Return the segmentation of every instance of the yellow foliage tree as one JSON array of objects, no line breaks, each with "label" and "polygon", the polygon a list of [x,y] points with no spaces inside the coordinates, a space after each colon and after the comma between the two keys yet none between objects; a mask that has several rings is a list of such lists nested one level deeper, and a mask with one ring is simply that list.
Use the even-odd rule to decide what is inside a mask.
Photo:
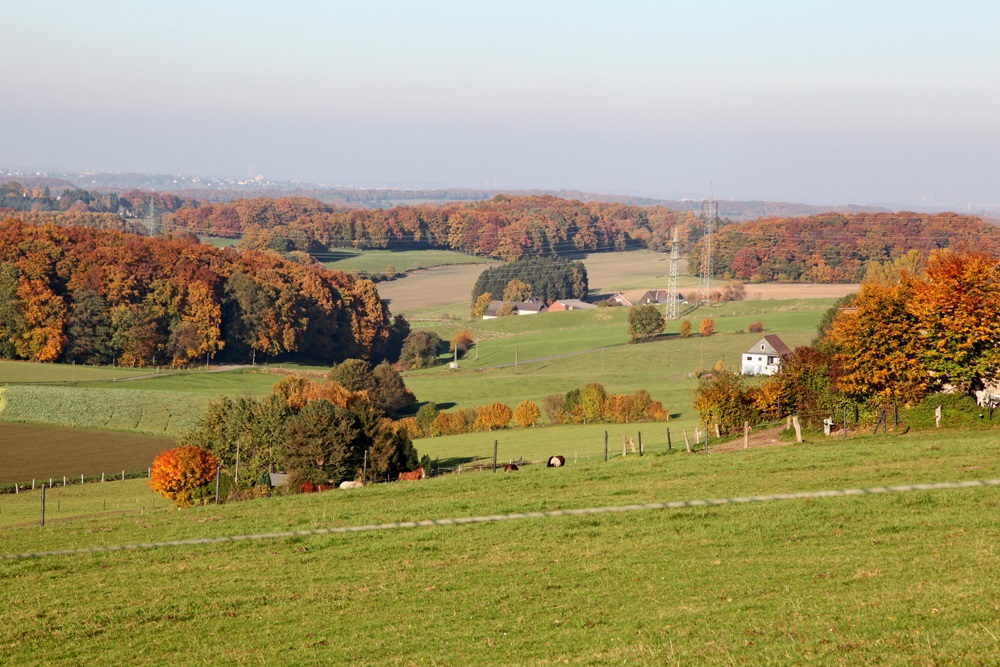
[{"label": "yellow foliage tree", "polygon": [[515,408],[513,414],[514,419],[522,428],[533,427],[539,421],[541,414],[539,407],[534,401],[526,400],[518,404]]}]

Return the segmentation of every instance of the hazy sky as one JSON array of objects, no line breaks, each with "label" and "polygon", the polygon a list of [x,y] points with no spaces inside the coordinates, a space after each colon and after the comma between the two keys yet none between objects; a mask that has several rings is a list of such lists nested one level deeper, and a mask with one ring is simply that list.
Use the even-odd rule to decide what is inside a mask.
[{"label": "hazy sky", "polygon": [[564,2],[537,0],[365,2],[174,0],[170,2],[28,0],[5,3],[0,36],[0,168],[133,171],[236,177],[259,173],[274,179],[300,179],[331,184],[559,188],[669,196],[702,196],[712,180],[717,197],[830,203],[913,202],[1000,203],[1000,1],[808,1]]}]

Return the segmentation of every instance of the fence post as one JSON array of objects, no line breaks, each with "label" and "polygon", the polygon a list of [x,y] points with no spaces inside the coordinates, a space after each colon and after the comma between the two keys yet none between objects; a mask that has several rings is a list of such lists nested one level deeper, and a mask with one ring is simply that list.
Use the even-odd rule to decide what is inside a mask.
[{"label": "fence post", "polygon": [[690,443],[686,431],[686,429],[683,429],[683,434],[686,447],[687,453],[691,453]]},{"label": "fence post", "polygon": [[36,486],[36,481],[34,478],[32,481],[32,490],[35,490]]},{"label": "fence post", "polygon": [[642,431],[638,432],[639,456],[642,457],[644,454],[643,444],[642,441],[641,432]]},{"label": "fence post", "polygon": [[364,453],[363,470],[363,485],[366,484],[367,478],[367,473],[366,475],[367,467],[368,449],[366,449]]},{"label": "fence post", "polygon": [[498,440],[494,440],[493,456],[492,465],[494,474],[496,472],[497,464]]},{"label": "fence post", "polygon": [[897,405],[895,401],[893,401],[893,412],[894,424],[894,428],[898,428],[898,418]]},{"label": "fence post", "polygon": [[45,508],[46,490],[46,486],[44,481],[41,486],[41,526],[45,526]]},{"label": "fence post", "polygon": [[81,474],[80,478],[81,482],[80,480],[81,485],[84,484],[84,476],[85,475]]},{"label": "fence post", "polygon": [[672,446],[670,429],[668,426],[667,430],[668,450],[672,450]]},{"label": "fence post", "polygon": [[62,486],[65,487],[66,485],[66,477],[65,474],[63,478],[63,482]]},{"label": "fence post", "polygon": [[609,432],[605,431],[604,438],[604,461],[607,462],[608,460],[608,433]]},{"label": "fence post", "polygon": [[796,437],[796,443],[803,443],[801,432],[801,427],[799,419],[797,415],[793,415],[792,418],[792,423],[795,431]]},{"label": "fence post", "polygon": [[217,466],[216,476],[215,495],[215,504],[218,505],[219,503],[220,479],[221,466]]},{"label": "fence post", "polygon": [[105,482],[105,474],[106,473],[102,472],[101,481],[102,483]]},{"label": "fence post", "polygon": [[125,472],[123,469],[122,474],[122,481],[126,480],[125,479]]},{"label": "fence post", "polygon": [[843,428],[844,432],[843,435],[844,439],[847,439],[847,430],[848,426],[847,415],[847,408],[848,407],[844,406],[843,411]]},{"label": "fence post", "polygon": [[744,438],[743,449],[747,449],[749,445],[749,434],[750,430],[748,421],[744,421]]}]

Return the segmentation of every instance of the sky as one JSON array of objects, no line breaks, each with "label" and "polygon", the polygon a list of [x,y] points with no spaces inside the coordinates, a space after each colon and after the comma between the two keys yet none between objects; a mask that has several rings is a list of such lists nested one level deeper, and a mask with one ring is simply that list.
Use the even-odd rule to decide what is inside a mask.
[{"label": "sky", "polygon": [[943,203],[958,208],[1000,204],[1000,3],[991,1],[702,1],[610,2],[428,0],[403,2],[176,0],[169,2],[32,0],[5,6],[0,48],[0,167],[48,171],[93,170],[235,177],[260,174],[270,179],[362,186],[531,188],[701,198],[711,185],[718,198],[778,200],[820,204]]}]

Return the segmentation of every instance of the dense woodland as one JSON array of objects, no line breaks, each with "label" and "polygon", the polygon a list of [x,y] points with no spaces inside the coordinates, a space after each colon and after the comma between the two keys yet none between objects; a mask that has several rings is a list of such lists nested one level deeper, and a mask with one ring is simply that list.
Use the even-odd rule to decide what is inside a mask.
[{"label": "dense woodland", "polygon": [[316,200],[300,198],[249,199],[182,209],[164,217],[163,228],[227,237],[261,234],[263,230],[273,230],[282,236],[301,237],[326,247],[353,246],[365,248],[436,247],[511,260],[527,255],[558,255],[577,251],[616,250],[638,247],[664,248],[675,224],[680,226],[683,240],[690,240],[698,221],[691,213],[680,213],[661,207],[643,207],[612,203],[571,201],[550,196],[515,197],[499,195],[487,201],[441,205],[403,206],[382,210],[337,209]]},{"label": "dense woodland", "polygon": [[[746,280],[753,282],[785,281],[822,283],[831,282],[856,282],[861,280],[870,264],[892,260],[914,249],[926,256],[933,250],[942,248],[975,249],[1000,258],[1000,229],[976,218],[952,213],[930,214],[901,212],[897,213],[862,213],[847,215],[833,213],[799,218],[766,218],[722,227],[713,238],[715,274],[721,278]],[[701,241],[692,254],[695,260],[688,265],[697,274],[703,245]]]},{"label": "dense woodland", "polygon": [[[472,292],[473,303],[483,294],[489,294],[491,298],[497,300],[522,301],[528,298],[538,298],[550,303],[555,300],[572,298],[585,299],[589,289],[588,275],[585,266],[582,262],[571,262],[565,259],[535,258],[525,258],[484,270],[477,279]],[[522,293],[511,294],[512,280],[523,286]]]},{"label": "dense woodland", "polygon": [[296,355],[329,363],[353,357],[378,361],[391,355],[402,343],[393,336],[389,315],[373,283],[342,273],[290,262],[270,253],[226,251],[198,243],[193,237],[151,238],[111,231],[29,224],[9,217],[0,224],[0,357],[84,363],[115,363],[141,366],[167,364],[184,365],[214,359],[245,361],[285,355]]}]

